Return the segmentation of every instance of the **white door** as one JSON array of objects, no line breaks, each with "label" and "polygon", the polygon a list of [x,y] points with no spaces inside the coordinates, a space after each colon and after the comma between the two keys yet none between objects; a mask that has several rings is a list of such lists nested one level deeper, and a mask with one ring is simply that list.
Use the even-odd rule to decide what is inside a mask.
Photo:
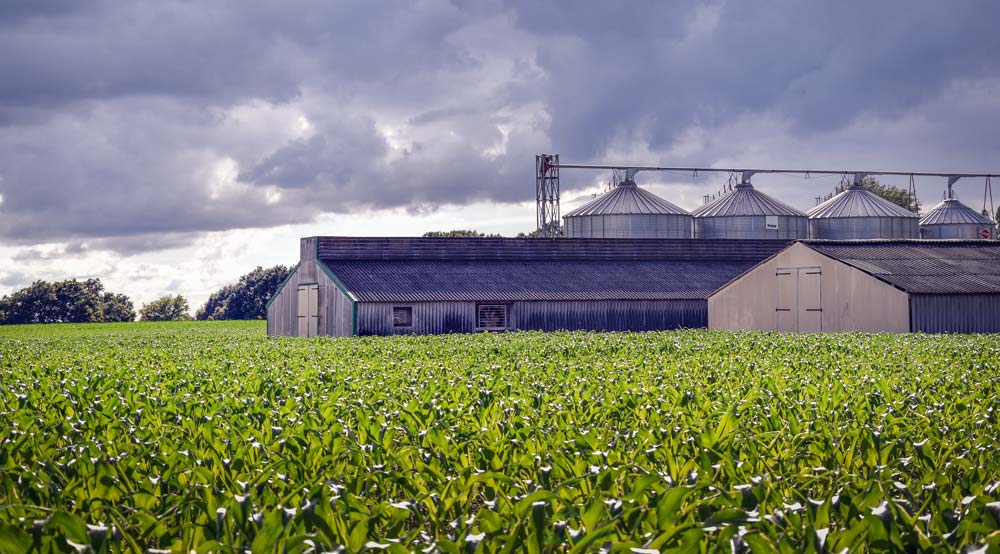
[{"label": "white door", "polygon": [[812,268],[798,268],[798,331],[805,332],[822,332],[822,276],[820,267]]},{"label": "white door", "polygon": [[820,267],[793,267],[791,268],[777,268],[776,273],[776,327],[777,331],[822,332],[822,275]]},{"label": "white door", "polygon": [[776,272],[776,331],[797,331],[797,271],[793,268],[779,268]]},{"label": "white door", "polygon": [[302,337],[314,337],[318,335],[318,310],[319,306],[318,297],[318,285],[314,284],[307,284],[298,286],[298,315],[297,336]]}]

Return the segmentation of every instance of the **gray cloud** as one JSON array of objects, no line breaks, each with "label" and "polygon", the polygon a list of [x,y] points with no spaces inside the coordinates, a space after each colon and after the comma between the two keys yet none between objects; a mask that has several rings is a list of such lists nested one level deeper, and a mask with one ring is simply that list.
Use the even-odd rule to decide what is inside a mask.
[{"label": "gray cloud", "polygon": [[[287,2],[15,2],[0,5],[0,239],[15,244],[61,241],[124,253],[175,248],[206,231],[307,222],[318,215],[400,207],[419,212],[481,200],[526,201],[533,197],[532,155],[557,150],[565,159],[710,164],[723,162],[841,165],[961,165],[960,169],[991,169],[995,159],[1000,37],[989,26],[1000,18],[1000,5],[983,0],[954,5],[928,1],[805,3],[792,1],[591,3],[539,2]],[[564,184],[568,197],[607,176],[568,174]],[[775,185],[802,205],[817,192]]]}]

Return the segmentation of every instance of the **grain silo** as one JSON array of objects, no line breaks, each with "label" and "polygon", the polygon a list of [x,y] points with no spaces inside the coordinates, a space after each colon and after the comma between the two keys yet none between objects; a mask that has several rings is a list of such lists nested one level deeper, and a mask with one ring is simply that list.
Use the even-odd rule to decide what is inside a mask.
[{"label": "grain silo", "polygon": [[919,216],[869,191],[857,182],[837,195],[806,212],[809,218],[809,235],[811,239],[831,239],[835,240],[909,238],[919,238],[918,222]]},{"label": "grain silo", "polygon": [[627,179],[610,190],[564,216],[565,235],[570,238],[691,238],[692,230],[691,215],[681,208],[637,186],[633,180]]},{"label": "grain silo", "polygon": [[695,238],[708,239],[803,239],[808,237],[808,220],[806,214],[772,198],[754,188],[748,180],[744,180],[733,189],[692,212]]},{"label": "grain silo", "polygon": [[921,238],[930,239],[996,239],[997,225],[987,217],[962,203],[952,195],[937,205],[921,218],[919,223]]}]

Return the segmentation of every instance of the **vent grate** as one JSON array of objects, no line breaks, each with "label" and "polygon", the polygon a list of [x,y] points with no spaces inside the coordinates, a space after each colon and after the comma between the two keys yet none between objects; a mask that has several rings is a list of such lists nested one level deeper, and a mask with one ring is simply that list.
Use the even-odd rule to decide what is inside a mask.
[{"label": "vent grate", "polygon": [[412,307],[393,307],[393,327],[411,327],[413,322],[412,311]]},{"label": "vent grate", "polygon": [[507,328],[507,306],[503,304],[481,304],[477,306],[477,327],[481,329],[492,330],[501,330]]}]

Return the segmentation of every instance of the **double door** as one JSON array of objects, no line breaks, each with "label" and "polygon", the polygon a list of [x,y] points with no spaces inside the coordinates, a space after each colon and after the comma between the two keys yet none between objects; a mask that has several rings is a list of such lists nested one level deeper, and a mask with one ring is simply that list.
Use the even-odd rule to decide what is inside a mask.
[{"label": "double door", "polygon": [[777,331],[818,332],[823,330],[822,317],[823,313],[822,300],[822,272],[820,267],[788,267],[776,269],[776,327]]},{"label": "double door", "polygon": [[297,337],[316,337],[318,333],[319,307],[319,288],[317,284],[304,284],[298,286],[298,299]]}]

